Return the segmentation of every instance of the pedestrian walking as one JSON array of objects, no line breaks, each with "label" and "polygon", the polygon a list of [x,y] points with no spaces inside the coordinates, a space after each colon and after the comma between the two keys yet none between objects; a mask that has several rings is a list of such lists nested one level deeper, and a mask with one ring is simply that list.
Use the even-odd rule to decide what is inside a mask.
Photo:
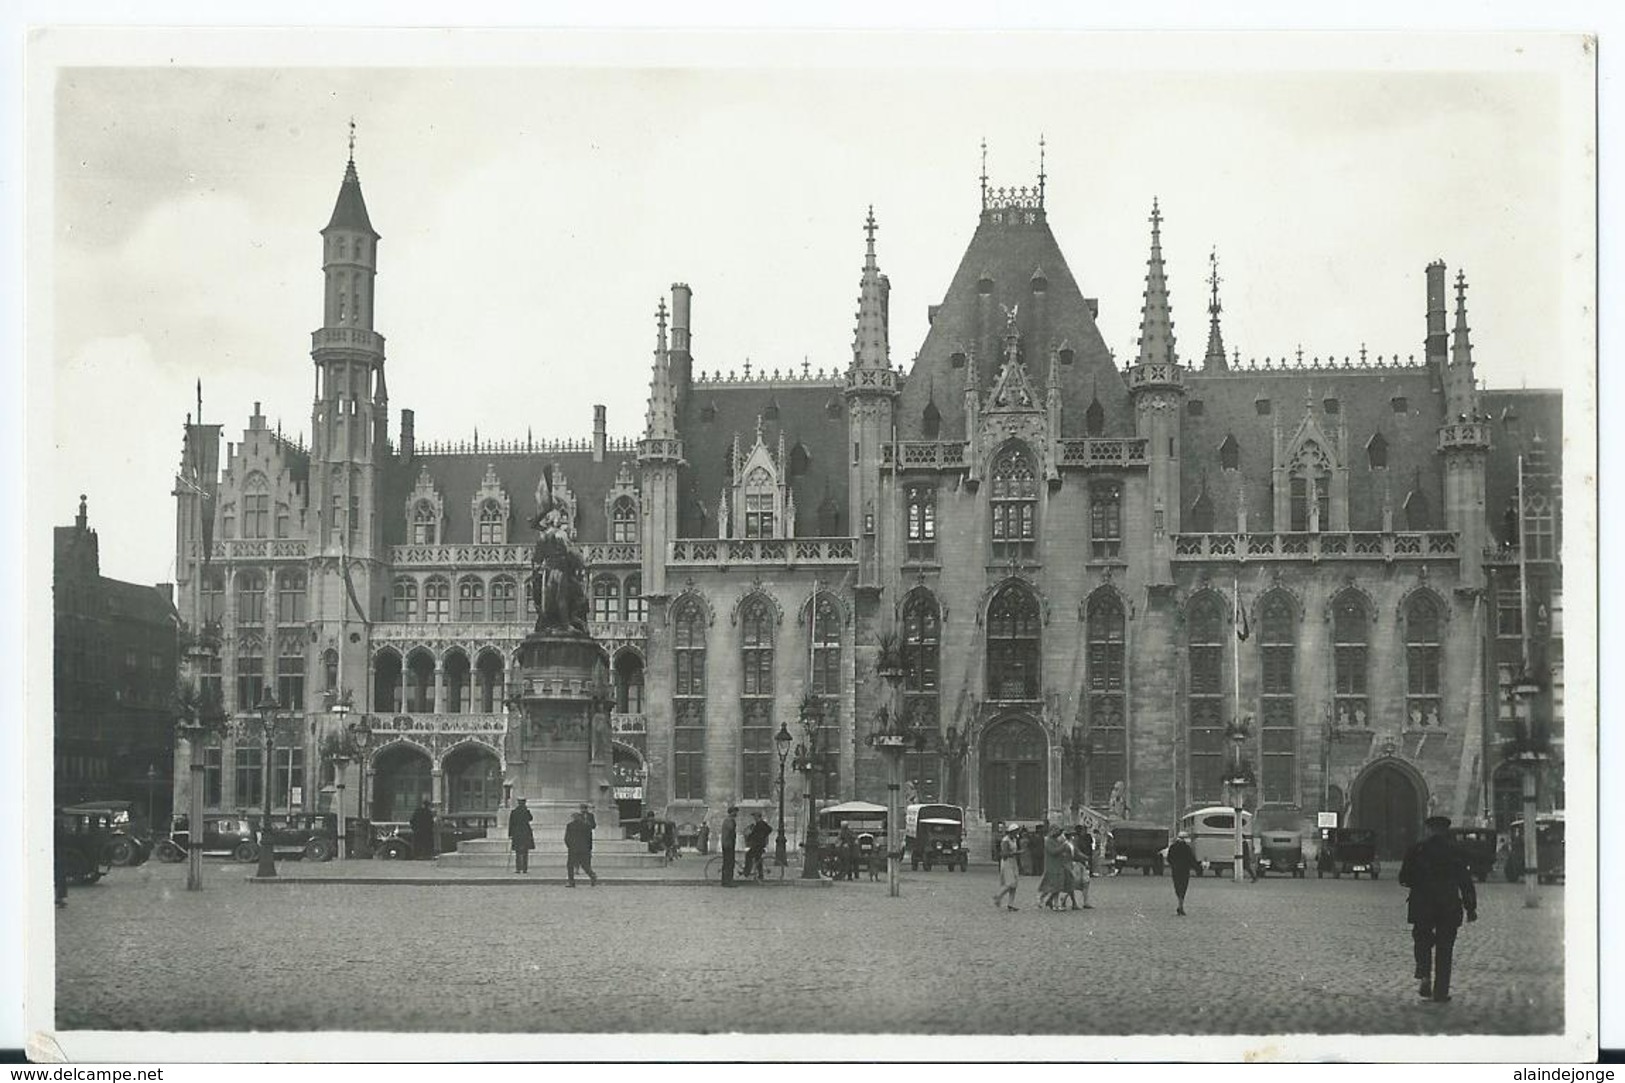
[{"label": "pedestrian walking", "polygon": [[1067,845],[1062,836],[1062,828],[1057,825],[1050,828],[1042,843],[1043,867],[1038,894],[1040,904],[1048,909],[1056,909],[1057,900],[1066,889],[1067,861]]},{"label": "pedestrian walking", "polygon": [[754,809],[751,813],[752,820],[746,831],[746,853],[744,873],[747,879],[753,875],[759,882],[763,877],[763,860],[767,843],[771,836],[772,830],[765,821],[760,811]]},{"label": "pedestrian walking", "polygon": [[[1079,840],[1079,835],[1075,833],[1068,837],[1069,851],[1067,856],[1068,870],[1066,894],[1073,909],[1092,908],[1089,902],[1089,892],[1091,873],[1088,862],[1087,851]],[[1080,833],[1083,839],[1089,839],[1087,831]],[[1082,892],[1082,904],[1079,903],[1078,892]]]},{"label": "pedestrian walking", "polygon": [[528,874],[528,861],[529,853],[534,847],[534,838],[532,828],[533,815],[528,808],[524,797],[520,797],[515,808],[511,811],[508,822],[508,831],[511,847],[515,855],[515,874]]},{"label": "pedestrian walking", "polygon": [[734,886],[734,866],[737,837],[737,824],[735,818],[739,810],[737,806],[730,806],[721,827],[720,839],[722,860],[722,884],[726,887]]},{"label": "pedestrian walking", "polygon": [[567,852],[567,887],[576,887],[576,873],[578,869],[589,877],[592,885],[596,886],[598,879],[591,865],[592,831],[586,814],[579,810],[571,814],[571,818],[565,829],[564,839]]},{"label": "pedestrian walking", "polygon": [[661,842],[664,852],[666,864],[670,864],[678,858],[678,836],[677,823],[669,819],[661,821]]},{"label": "pedestrian walking", "polygon": [[870,882],[877,882],[883,873],[889,876],[887,864],[888,860],[887,849],[872,839],[868,854],[867,864]]},{"label": "pedestrian walking", "polygon": [[843,823],[839,830],[836,842],[836,851],[839,857],[837,880],[855,881],[858,869],[857,844],[856,836],[849,824]]},{"label": "pedestrian walking", "polygon": [[709,854],[709,848],[710,830],[708,822],[702,820],[697,830],[696,843],[697,851],[701,854]]},{"label": "pedestrian walking", "polygon": [[1000,888],[993,898],[996,907],[1003,905],[1010,911],[1019,910],[1014,904],[1019,883],[1019,852],[1017,828],[1011,825],[999,843],[999,858]]},{"label": "pedestrian walking", "polygon": [[1000,851],[1002,842],[1006,834],[1006,826],[1004,821],[998,821],[994,824],[990,839],[990,858],[996,867],[1001,859]]},{"label": "pedestrian walking", "polygon": [[584,802],[577,807],[590,833],[596,830],[596,820],[589,804]]},{"label": "pedestrian walking", "polygon": [[1171,872],[1178,905],[1176,911],[1178,916],[1185,916],[1184,902],[1189,883],[1191,873],[1199,864],[1190,845],[1188,832],[1180,831],[1177,837],[1167,850],[1167,863]]},{"label": "pedestrian walking", "polygon": [[435,816],[429,801],[425,798],[410,817],[409,822],[413,837],[413,854],[415,859],[428,859],[434,857],[434,838]]},{"label": "pedestrian walking", "polygon": [[647,810],[641,817],[638,828],[638,839],[647,846],[649,852],[656,853],[656,833],[657,825],[653,810]]},{"label": "pedestrian walking", "polygon": [[1476,891],[1466,854],[1449,838],[1450,820],[1444,816],[1430,816],[1424,822],[1428,837],[1410,848],[1402,862],[1398,883],[1409,888],[1408,920],[1412,927],[1415,973],[1421,998],[1442,1003],[1450,1000],[1454,944],[1465,913],[1467,923],[1477,922]]}]

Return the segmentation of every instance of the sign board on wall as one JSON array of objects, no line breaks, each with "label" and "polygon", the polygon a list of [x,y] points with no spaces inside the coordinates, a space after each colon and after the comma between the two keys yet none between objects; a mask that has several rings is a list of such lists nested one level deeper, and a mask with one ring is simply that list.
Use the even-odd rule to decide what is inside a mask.
[{"label": "sign board on wall", "polygon": [[1317,826],[1321,828],[1336,828],[1338,825],[1338,813],[1334,812],[1321,812],[1317,814]]}]

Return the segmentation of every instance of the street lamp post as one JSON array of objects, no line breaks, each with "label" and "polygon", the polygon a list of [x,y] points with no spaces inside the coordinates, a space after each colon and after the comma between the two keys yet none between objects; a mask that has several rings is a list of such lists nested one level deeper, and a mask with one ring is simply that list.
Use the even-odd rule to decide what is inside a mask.
[{"label": "street lamp post", "polygon": [[804,880],[820,880],[816,816],[816,796],[813,780],[820,769],[817,743],[820,708],[816,700],[809,697],[802,704],[801,719],[806,741],[796,746],[792,768],[803,775],[808,811],[803,870],[800,878]]},{"label": "street lamp post", "polygon": [[900,897],[900,859],[904,848],[897,820],[901,762],[908,749],[924,750],[924,731],[912,731],[897,704],[897,691],[906,675],[896,635],[884,634],[880,637],[876,670],[889,686],[890,704],[881,706],[876,713],[876,730],[868,737],[868,743],[884,754],[888,767],[888,805],[886,838],[889,897]]},{"label": "street lamp post", "polygon": [[372,735],[371,727],[368,721],[369,716],[363,716],[359,721],[351,723],[347,726],[347,731],[350,735],[357,753],[358,777],[358,818],[370,820],[369,810],[367,804],[367,765],[366,750]]},{"label": "street lamp post", "polygon": [[337,830],[338,856],[341,861],[347,859],[348,835],[345,820],[345,774],[351,759],[348,755],[340,753],[331,757],[335,770],[335,785],[337,796]]},{"label": "street lamp post", "polygon": [[275,715],[282,707],[267,688],[254,708],[260,715],[264,741],[263,780],[263,807],[256,878],[273,878],[277,875],[274,857],[274,848],[271,831],[271,817],[273,802],[273,769],[275,746]]},{"label": "street lamp post", "polygon": [[203,737],[209,730],[195,713],[185,716],[179,728],[184,739],[188,742],[190,762],[189,767],[190,787],[188,821],[188,854],[187,891],[197,891],[203,888],[203,851],[204,841],[202,820],[204,803],[205,767],[203,760]]},{"label": "street lamp post", "polygon": [[1244,790],[1251,780],[1244,763],[1243,750],[1250,730],[1246,722],[1231,724],[1228,728],[1228,736],[1233,745],[1232,773],[1229,782],[1233,819],[1234,854],[1233,863],[1233,883],[1240,885],[1245,874],[1245,859],[1242,824]]},{"label": "street lamp post", "polygon": [[774,859],[775,867],[784,868],[787,864],[785,837],[785,773],[786,763],[793,741],[785,723],[781,720],[781,727],[774,739],[778,758],[778,819]]},{"label": "street lamp post", "polygon": [[1518,734],[1513,744],[1511,759],[1518,764],[1521,773],[1523,808],[1523,879],[1525,887],[1524,908],[1539,908],[1538,881],[1539,877],[1537,806],[1538,775],[1548,757],[1548,742],[1533,724],[1535,698],[1540,692],[1540,685],[1526,673],[1518,677],[1511,690]]},{"label": "street lamp post", "polygon": [[156,837],[157,831],[157,826],[155,822],[155,808],[154,791],[157,773],[155,766],[150,762],[146,772],[148,795],[148,831]]}]

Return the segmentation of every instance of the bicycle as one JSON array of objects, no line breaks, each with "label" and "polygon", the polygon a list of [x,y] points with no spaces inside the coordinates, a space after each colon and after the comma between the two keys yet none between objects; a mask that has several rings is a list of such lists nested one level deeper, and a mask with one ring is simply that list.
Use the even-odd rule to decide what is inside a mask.
[{"label": "bicycle", "polygon": [[[764,853],[762,863],[753,877],[745,877],[743,872],[744,864],[744,856],[736,854],[734,876],[735,882],[745,882],[749,879],[759,883],[767,879],[766,869],[772,860],[771,855]],[[723,865],[723,857],[719,854],[708,859],[704,872],[706,883],[720,882]],[[786,867],[777,867],[777,879],[785,879]]]}]

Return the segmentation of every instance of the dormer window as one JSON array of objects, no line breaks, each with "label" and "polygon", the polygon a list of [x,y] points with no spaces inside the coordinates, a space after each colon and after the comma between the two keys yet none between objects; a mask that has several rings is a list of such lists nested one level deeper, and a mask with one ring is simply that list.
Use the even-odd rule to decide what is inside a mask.
[{"label": "dormer window", "polygon": [[477,527],[477,540],[479,544],[504,544],[506,540],[505,519],[501,505],[494,500],[487,500],[481,505]]},{"label": "dormer window", "polygon": [[430,545],[438,543],[438,522],[434,507],[424,500],[415,506],[411,524],[411,536],[413,544]]},{"label": "dormer window", "polygon": [[612,511],[610,540],[615,543],[630,543],[637,540],[637,511],[631,498],[621,498],[615,502]]},{"label": "dormer window", "polygon": [[774,516],[775,494],[771,476],[766,470],[758,468],[746,479],[745,504],[745,538],[774,538]]}]

